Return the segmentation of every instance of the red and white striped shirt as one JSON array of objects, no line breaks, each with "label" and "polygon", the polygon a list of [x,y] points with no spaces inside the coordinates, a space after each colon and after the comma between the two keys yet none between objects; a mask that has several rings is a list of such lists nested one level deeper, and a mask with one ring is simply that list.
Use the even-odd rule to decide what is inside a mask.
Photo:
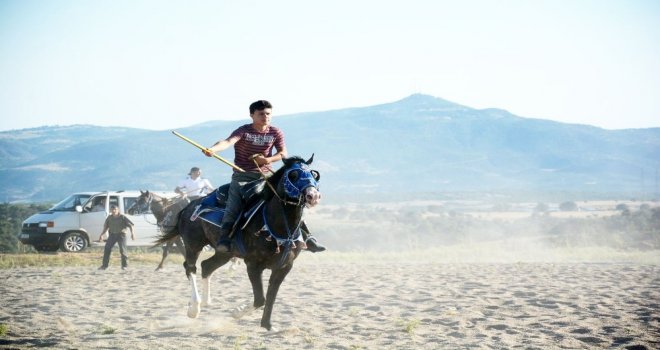
[{"label": "red and white striped shirt", "polygon": [[[255,154],[261,154],[265,157],[269,157],[273,155],[272,151],[274,146],[279,153],[285,146],[284,133],[278,128],[271,125],[265,132],[256,131],[251,124],[245,124],[234,131],[230,136],[230,138],[238,137],[239,138],[234,147],[235,153],[234,164],[248,172],[258,172],[258,169],[254,162],[248,158]],[[262,171],[272,170],[269,164],[260,166]]]}]

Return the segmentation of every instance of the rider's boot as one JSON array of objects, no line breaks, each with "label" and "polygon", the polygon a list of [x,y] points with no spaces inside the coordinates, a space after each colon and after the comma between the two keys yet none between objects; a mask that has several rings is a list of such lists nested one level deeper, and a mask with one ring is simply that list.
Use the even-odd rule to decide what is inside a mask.
[{"label": "rider's boot", "polygon": [[306,249],[313,253],[317,252],[321,252],[325,250],[327,248],[317,242],[315,237],[313,237],[304,221],[301,224],[301,231],[305,245],[306,245]]},{"label": "rider's boot", "polygon": [[234,224],[233,222],[228,222],[226,223],[222,223],[220,229],[220,237],[217,243],[216,250],[220,252],[229,252],[231,248],[231,241],[230,234]]}]

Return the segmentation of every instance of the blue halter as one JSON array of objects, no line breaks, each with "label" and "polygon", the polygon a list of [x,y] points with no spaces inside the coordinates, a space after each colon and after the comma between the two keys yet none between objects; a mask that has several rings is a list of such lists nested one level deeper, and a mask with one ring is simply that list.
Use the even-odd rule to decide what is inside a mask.
[{"label": "blue halter", "polygon": [[[301,163],[296,163],[283,174],[283,184],[286,195],[291,198],[300,198],[305,190],[310,187],[319,188],[318,182],[314,177],[308,165]],[[289,175],[292,171],[298,174],[297,178],[294,183],[289,179]]]}]

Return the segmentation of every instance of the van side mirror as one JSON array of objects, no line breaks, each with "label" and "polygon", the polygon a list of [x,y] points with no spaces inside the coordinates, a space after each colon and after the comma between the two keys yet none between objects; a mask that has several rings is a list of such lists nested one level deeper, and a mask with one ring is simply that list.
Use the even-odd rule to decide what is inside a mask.
[{"label": "van side mirror", "polygon": [[79,213],[82,213],[83,210],[81,205],[76,205],[75,207],[75,211]]}]

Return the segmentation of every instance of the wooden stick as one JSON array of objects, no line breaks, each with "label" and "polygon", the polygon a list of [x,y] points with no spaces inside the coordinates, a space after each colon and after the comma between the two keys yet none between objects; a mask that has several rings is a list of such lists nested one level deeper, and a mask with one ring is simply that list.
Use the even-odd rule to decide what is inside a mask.
[{"label": "wooden stick", "polygon": [[[172,131],[172,133],[187,142],[200,149],[201,150],[206,150],[207,148],[182,135],[176,131]],[[243,169],[228,161],[222,157],[214,153],[213,152],[212,156],[233,168],[241,172],[245,172]]]}]

